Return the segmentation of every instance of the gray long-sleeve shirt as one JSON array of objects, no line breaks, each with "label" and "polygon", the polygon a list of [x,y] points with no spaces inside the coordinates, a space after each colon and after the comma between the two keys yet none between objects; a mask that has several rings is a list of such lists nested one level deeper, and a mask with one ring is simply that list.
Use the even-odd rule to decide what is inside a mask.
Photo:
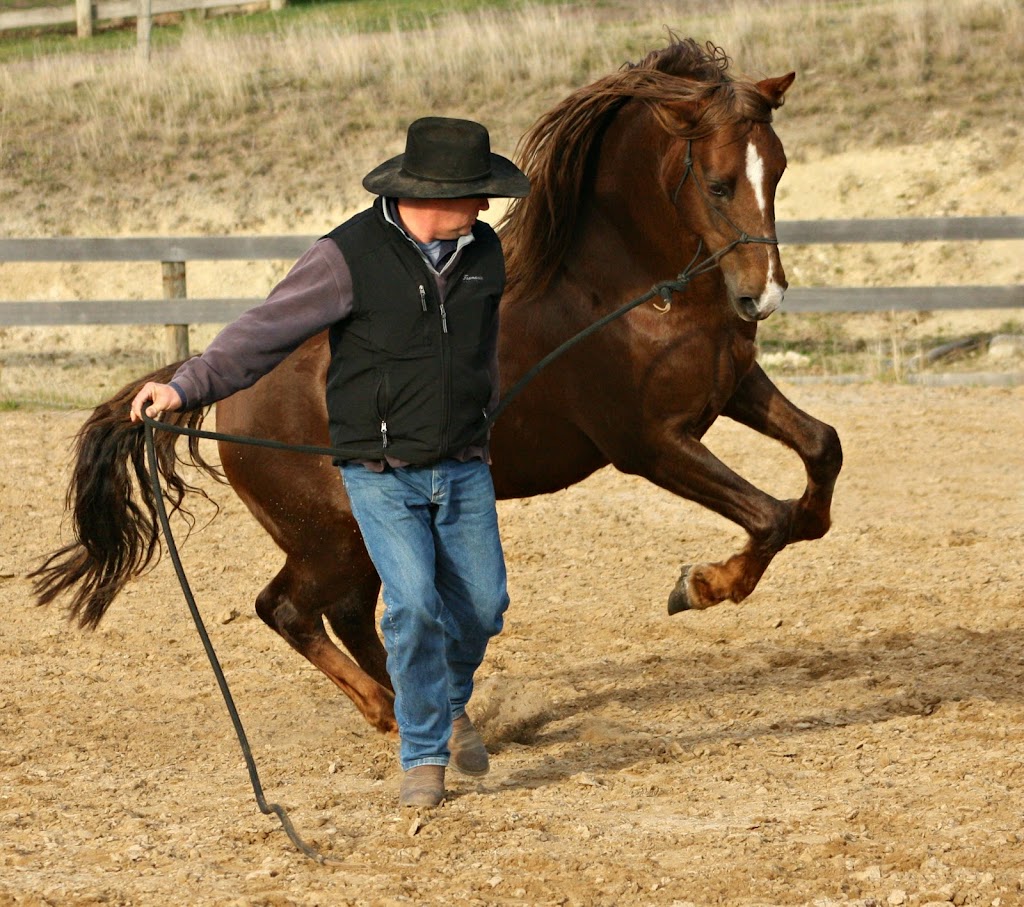
[{"label": "gray long-sleeve shirt", "polygon": [[250,386],[271,370],[306,340],[349,316],[353,305],[351,276],[341,251],[332,240],[321,239],[301,256],[286,276],[272,291],[265,302],[247,311],[217,335],[202,355],[185,361],[171,380],[187,409],[207,405]]}]

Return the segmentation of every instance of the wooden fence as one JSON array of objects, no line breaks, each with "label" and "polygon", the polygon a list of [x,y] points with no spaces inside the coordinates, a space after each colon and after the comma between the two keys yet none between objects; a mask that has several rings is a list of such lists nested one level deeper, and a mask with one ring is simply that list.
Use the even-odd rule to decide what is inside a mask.
[{"label": "wooden fence", "polygon": [[[163,300],[0,301],[0,326],[119,324],[166,324],[170,361],[189,355],[187,324],[227,323],[263,298],[186,298],[186,263],[190,261],[267,260],[293,261],[319,237],[313,236],[267,236],[159,238],[0,239],[0,262],[57,262],[144,261],[161,262],[164,284]],[[785,245],[1008,240],[1024,240],[1024,216],[800,221],[779,222],[777,229],[780,242]],[[975,285],[879,287],[790,287],[786,294],[786,312],[865,312],[870,311],[1008,308],[1024,309],[1024,285]]]},{"label": "wooden fence", "polygon": [[45,28],[75,23],[78,37],[91,37],[96,23],[104,21],[138,19],[169,13],[182,12],[188,10],[209,10],[228,7],[243,8],[251,7],[278,10],[286,6],[287,0],[75,0],[65,4],[18,10],[0,11],[0,32],[28,28]]}]

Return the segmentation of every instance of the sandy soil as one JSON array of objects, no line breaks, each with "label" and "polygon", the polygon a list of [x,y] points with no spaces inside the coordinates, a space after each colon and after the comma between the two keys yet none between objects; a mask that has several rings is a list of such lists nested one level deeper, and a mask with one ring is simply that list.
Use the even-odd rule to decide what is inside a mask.
[{"label": "sandy soil", "polygon": [[[789,387],[798,404],[838,426],[847,454],[829,536],[782,552],[748,602],[668,618],[664,603],[681,563],[725,556],[741,542],[732,526],[641,481],[607,470],[560,494],[500,504],[514,599],[506,630],[489,652],[472,709],[494,754],[492,774],[480,782],[451,777],[449,802],[414,821],[395,807],[398,771],[391,744],[364,726],[349,702],[255,617],[250,605],[280,557],[228,489],[214,491],[223,512],[183,547],[186,567],[241,712],[269,799],[286,807],[300,834],[332,860],[321,866],[295,852],[275,819],[259,812],[219,693],[167,561],[129,589],[94,635],[68,628],[59,611],[35,608],[25,574],[59,541],[68,439],[84,418],[77,412],[2,412],[0,583],[6,608],[0,650],[6,678],[0,696],[0,904],[41,905],[630,905],[1024,904],[1024,560],[1024,388]],[[781,497],[803,487],[798,463],[771,443],[725,421],[710,434],[711,447],[742,474]]]}]

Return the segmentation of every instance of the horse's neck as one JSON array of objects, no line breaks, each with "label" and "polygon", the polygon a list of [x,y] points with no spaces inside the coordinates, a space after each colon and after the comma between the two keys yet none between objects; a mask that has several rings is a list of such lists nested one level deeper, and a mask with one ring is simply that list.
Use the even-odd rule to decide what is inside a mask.
[{"label": "horse's neck", "polygon": [[583,277],[594,286],[606,288],[616,298],[636,287],[647,288],[654,283],[676,277],[698,250],[698,236],[683,221],[671,198],[671,190],[664,181],[664,157],[669,147],[669,138],[642,105],[630,104],[623,108],[606,130],[595,169],[595,177],[581,202],[582,210],[577,241],[566,262],[565,276],[569,279]]}]

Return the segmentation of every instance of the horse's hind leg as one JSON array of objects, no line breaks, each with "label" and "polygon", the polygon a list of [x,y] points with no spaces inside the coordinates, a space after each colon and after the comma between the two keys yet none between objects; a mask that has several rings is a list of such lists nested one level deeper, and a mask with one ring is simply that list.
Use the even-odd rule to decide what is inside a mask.
[{"label": "horse's hind leg", "polygon": [[[391,686],[386,672],[384,648],[376,634],[374,613],[380,585],[348,503],[339,472],[328,457],[269,450],[223,442],[220,446],[221,463],[232,487],[286,556],[285,566],[258,596],[256,607],[261,619],[335,683],[352,701],[370,724],[385,733],[396,732]],[[255,385],[217,403],[217,427],[223,433],[269,439],[292,444],[329,444],[324,385],[330,355],[325,333],[313,338]],[[325,631],[324,616],[352,657],[344,653]]]},{"label": "horse's hind leg", "polygon": [[[348,696],[371,725],[383,733],[397,732],[393,709],[393,692],[384,665],[384,651],[374,628],[374,611],[379,584],[371,564],[368,570],[356,571],[350,561],[346,570],[324,570],[321,565],[289,557],[284,567],[257,598],[256,609],[261,619],[320,670]],[[340,650],[326,632],[323,621],[325,612],[343,643],[358,663]]]},{"label": "horse's hind leg", "polygon": [[832,495],[843,461],[841,443],[835,429],[803,412],[784,396],[756,363],[723,410],[723,414],[765,435],[781,442],[799,455],[805,466],[807,483],[804,493],[795,504],[788,542],[818,539],[830,528]]}]

